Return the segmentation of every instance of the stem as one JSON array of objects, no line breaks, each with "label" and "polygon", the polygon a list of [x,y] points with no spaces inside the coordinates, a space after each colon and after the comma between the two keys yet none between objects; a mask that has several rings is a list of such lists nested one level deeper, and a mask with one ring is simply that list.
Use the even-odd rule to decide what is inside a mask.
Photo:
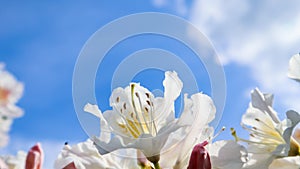
[{"label": "stem", "polygon": [[161,169],[159,163],[157,161],[156,163],[152,163],[154,164],[154,168],[157,169]]}]

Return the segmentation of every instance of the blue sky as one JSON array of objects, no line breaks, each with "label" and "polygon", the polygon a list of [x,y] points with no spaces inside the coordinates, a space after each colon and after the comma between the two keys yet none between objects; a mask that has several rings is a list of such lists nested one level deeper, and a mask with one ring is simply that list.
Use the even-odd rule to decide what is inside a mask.
[{"label": "blue sky", "polygon": [[[46,167],[50,168],[53,159],[65,141],[74,143],[85,140],[87,136],[79,124],[72,102],[72,76],[77,57],[83,46],[90,36],[104,25],[120,17],[139,12],[160,12],[172,14],[185,18],[194,24],[211,40],[223,63],[227,84],[227,100],[220,126],[233,127],[237,128],[239,134],[243,131],[239,127],[240,120],[250,101],[250,90],[257,86],[263,91],[275,94],[275,107],[283,119],[285,110],[292,108],[300,110],[297,100],[300,93],[299,85],[286,77],[289,58],[294,54],[299,52],[300,36],[299,28],[300,12],[298,8],[300,4],[296,1],[285,2],[261,1],[243,1],[231,0],[224,4],[220,1],[191,1],[177,0],[173,2],[166,0],[160,0],[146,1],[132,0],[130,1],[98,1],[80,2],[66,1],[59,3],[48,1],[0,1],[0,61],[6,63],[6,68],[25,84],[25,92],[18,105],[26,111],[24,117],[15,120],[10,134],[11,138],[11,144],[0,152],[15,154],[18,149],[26,150],[35,142],[39,141],[45,144],[47,162]],[[137,37],[116,47],[107,56],[107,66],[122,54],[127,55],[139,49],[154,47],[165,49],[180,55],[189,54],[186,50],[175,42],[166,45],[168,41],[158,37],[150,36],[148,37]],[[96,81],[97,98],[103,111],[108,108],[109,86],[106,81],[108,77],[98,74]],[[162,73],[157,73],[158,79],[143,78],[147,73],[137,76],[135,80],[150,86],[151,82],[161,85]],[[208,76],[204,73],[198,76],[201,90],[208,94],[210,93]],[[220,135],[218,139],[231,139],[229,130]],[[144,44],[137,41],[148,42]],[[189,63],[192,68],[193,63]]]}]

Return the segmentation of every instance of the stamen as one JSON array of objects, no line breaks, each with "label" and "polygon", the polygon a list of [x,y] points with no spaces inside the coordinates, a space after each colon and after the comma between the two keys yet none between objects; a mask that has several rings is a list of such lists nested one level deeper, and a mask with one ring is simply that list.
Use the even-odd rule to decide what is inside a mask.
[{"label": "stamen", "polygon": [[[141,113],[144,121],[144,123],[146,126],[148,130],[148,133],[149,131],[152,135],[152,131],[150,131],[148,124],[148,122],[146,120],[145,113]],[[142,106],[141,100],[137,92],[136,95],[138,99],[140,107],[140,110],[143,111]]]},{"label": "stamen", "polygon": [[[275,132],[271,132],[275,135],[278,134],[277,135],[281,136],[281,132],[277,130],[274,126],[271,126],[266,123],[265,122],[260,120],[257,118],[254,119],[259,122],[272,131],[277,131]],[[285,142],[285,140],[281,137],[280,137],[283,142]],[[276,134],[275,134],[273,133],[277,133]]]},{"label": "stamen", "polygon": [[239,140],[239,139],[234,128],[229,129],[231,130],[231,133],[233,137],[234,137],[236,142],[240,141]]},{"label": "stamen", "polygon": [[234,137],[236,142],[240,141],[248,143],[253,144],[263,145],[276,146],[274,143],[273,141],[273,143],[259,142],[252,141],[244,139],[238,137],[234,128],[231,128],[231,133],[233,137]]},{"label": "stamen", "polygon": [[259,122],[265,126],[272,130],[274,130],[274,127],[272,127],[267,124],[263,121],[262,121],[257,118],[254,119],[258,122]]},{"label": "stamen", "polygon": [[153,115],[154,115],[154,108],[152,99],[153,98],[149,96],[149,100],[148,100],[151,104],[152,102],[151,106],[149,103],[150,109],[150,115],[151,127],[151,132],[153,127],[154,129],[154,133],[151,134],[156,135],[157,135],[157,130],[155,122]]},{"label": "stamen", "polygon": [[[129,131],[132,135],[132,136],[136,138],[140,135],[141,131],[134,125],[132,124],[136,122],[131,122],[131,124],[129,124],[129,120],[124,117],[124,115],[121,115],[121,117],[123,121],[125,124],[126,125],[122,124],[119,124],[120,127],[124,128]],[[133,114],[132,112],[132,116],[130,115],[131,116],[133,121],[135,121]],[[121,108],[119,113],[123,113],[122,110],[122,108]],[[118,110],[117,108],[116,110]]]},{"label": "stamen", "polygon": [[[141,120],[139,116],[138,115],[138,111],[137,111],[134,99],[134,89],[135,85],[133,84],[131,84],[131,99],[135,114],[136,114],[137,119],[139,122],[141,124]],[[144,128],[141,126],[143,125],[139,125],[143,132],[144,133],[145,133]]]},{"label": "stamen", "polygon": [[266,140],[272,140],[272,142],[277,142],[279,144],[286,142],[285,141],[278,133],[274,132],[276,135],[276,137],[274,134],[265,132],[265,131],[257,129],[256,127],[249,128],[242,124],[241,126],[246,130],[250,132],[252,134],[256,136],[254,137],[259,137]]},{"label": "stamen", "polygon": [[150,98],[150,94],[149,93],[145,93],[147,98]]},{"label": "stamen", "polygon": [[226,127],[224,125],[221,130],[217,131],[219,132],[217,133],[211,138],[209,138],[209,140],[213,140],[217,137],[224,131],[225,131]]}]

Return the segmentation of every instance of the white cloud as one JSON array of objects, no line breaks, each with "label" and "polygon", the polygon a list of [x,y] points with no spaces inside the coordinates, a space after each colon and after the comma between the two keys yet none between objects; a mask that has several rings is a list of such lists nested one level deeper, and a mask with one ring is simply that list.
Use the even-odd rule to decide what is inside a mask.
[{"label": "white cloud", "polygon": [[179,15],[185,15],[189,12],[188,11],[187,5],[185,0],[172,0],[174,1],[168,0],[152,0],[152,2],[154,6],[159,8],[166,7],[170,7],[176,11]]},{"label": "white cloud", "polygon": [[166,5],[168,0],[152,0],[152,3],[157,7],[161,7]]},{"label": "white cloud", "polygon": [[190,20],[212,41],[221,57],[223,64],[228,65],[231,63],[236,63],[244,66],[250,68],[252,74],[252,78],[256,80],[259,87],[264,91],[274,93],[278,104],[282,104],[286,108],[294,108],[300,112],[300,105],[298,104],[300,99],[300,85],[286,77],[288,66],[289,58],[300,50],[300,21],[300,12],[298,8],[300,5],[300,1],[249,1],[229,0],[225,1],[217,0],[206,1],[200,0],[194,2],[191,13]]},{"label": "white cloud", "polygon": [[[54,162],[56,159],[65,142],[61,141],[47,140],[43,140],[38,142],[42,143],[41,144],[44,151],[45,157],[44,162],[43,169],[53,169]],[[23,151],[27,152],[30,148],[36,144],[36,141],[35,141],[28,139],[22,138],[18,138],[14,137],[10,142],[8,146],[0,151],[0,155],[16,155],[18,151],[22,150]]]}]

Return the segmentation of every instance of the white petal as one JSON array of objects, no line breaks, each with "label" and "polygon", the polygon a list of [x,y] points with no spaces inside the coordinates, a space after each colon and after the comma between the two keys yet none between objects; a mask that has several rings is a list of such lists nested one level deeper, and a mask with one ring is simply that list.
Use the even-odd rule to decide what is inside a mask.
[{"label": "white petal", "polygon": [[268,167],[274,159],[274,158],[275,157],[270,154],[250,154],[248,157],[249,159],[245,165],[244,164],[243,169],[267,169]]},{"label": "white petal", "polygon": [[273,99],[273,95],[269,94],[262,94],[256,87],[251,93],[251,103],[253,107],[259,109],[263,112],[269,115],[275,123],[279,123],[280,121],[278,117],[276,112],[274,111],[272,107]]},{"label": "white petal", "polygon": [[300,163],[300,156],[295,156],[293,157],[289,157],[279,158],[274,160],[269,167],[269,169],[299,169]]},{"label": "white petal", "polygon": [[[8,169],[8,167],[2,159],[0,157],[0,168],[7,169]],[[0,66],[1,66],[1,65],[0,64]]]},{"label": "white petal", "polygon": [[164,98],[156,98],[154,101],[155,114],[155,118],[157,123],[157,128],[159,129],[160,128],[168,122],[167,120],[173,120],[169,118],[171,117],[175,117],[174,106],[174,101],[177,99],[181,92],[183,85],[182,81],[178,77],[176,72],[174,71],[172,72],[169,71],[165,72],[165,78],[163,82],[164,90]]},{"label": "white petal", "polygon": [[74,162],[75,165],[77,169],[104,169],[111,168],[118,169],[131,168],[120,163],[121,160],[116,160],[113,154],[108,154],[104,156],[101,156],[96,148],[94,144],[91,140],[87,140],[86,142],[83,142],[73,146],[65,145],[57,160],[55,162],[55,167],[56,169],[60,169],[64,167],[70,163],[70,162]]},{"label": "white petal", "polygon": [[7,133],[5,132],[0,131],[0,147],[4,147],[7,146],[7,145],[9,141],[9,137]]},{"label": "white petal", "polygon": [[[206,130],[209,122],[214,119],[216,109],[210,97],[206,95],[201,93],[198,93],[191,96],[191,100],[185,97],[185,102],[187,102],[187,104],[183,113],[179,120],[180,125],[181,124],[189,124],[190,126],[187,130],[188,134],[184,137],[188,137],[187,138],[184,142],[184,147],[190,148],[189,152],[189,154],[196,143],[199,143],[205,140],[200,140],[200,137],[204,135],[203,134],[204,130]],[[183,159],[183,156],[179,157]],[[208,139],[208,136],[205,138]],[[189,109],[190,106],[190,111]]]},{"label": "white petal", "polygon": [[90,113],[94,115],[100,119],[100,127],[101,127],[100,131],[100,135],[99,139],[100,139],[105,142],[108,142],[110,140],[111,134],[111,130],[108,124],[106,119],[103,116],[97,105],[93,105],[88,103],[88,104],[85,105],[84,110],[85,111]]},{"label": "white petal", "polygon": [[300,80],[300,55],[298,54],[294,55],[293,55],[290,60],[289,62],[288,77],[296,80]]},{"label": "white petal", "polygon": [[198,125],[202,125],[202,126],[206,125],[210,122],[215,118],[216,109],[214,104],[212,100],[209,96],[206,95],[201,93],[198,93],[193,95],[192,94],[191,98],[193,102],[193,106],[192,110],[196,116],[195,124],[196,123],[197,123],[196,126]]},{"label": "white petal", "polygon": [[247,154],[246,149],[242,146],[238,144],[234,141],[229,141],[221,140],[223,141],[218,141],[209,146],[209,151],[208,149],[211,159],[212,165],[214,168],[231,169],[241,169],[244,164],[246,160]]},{"label": "white petal", "polygon": [[164,89],[164,98],[165,98],[169,101],[167,102],[172,102],[180,95],[182,87],[183,87],[183,83],[182,82],[177,75],[178,74],[174,71],[172,72],[168,71],[166,72],[165,73],[165,80],[163,81]]},{"label": "white petal", "polygon": [[27,153],[23,151],[18,151],[17,155],[15,156],[10,156],[12,155],[7,156],[3,156],[2,159],[7,165],[8,165],[9,169],[23,169],[25,168],[25,164]]},{"label": "white petal", "polygon": [[[196,144],[208,139],[213,133],[213,128],[209,128],[208,124],[214,117],[216,109],[210,97],[202,93],[198,93],[191,96],[191,99],[187,98],[187,94],[184,95],[184,110],[179,119],[178,124],[186,127],[183,127],[171,134],[164,148],[163,147],[163,152],[166,152],[161,157],[162,162],[165,167],[173,167],[176,162],[176,167],[187,167],[185,166],[188,162],[189,158],[193,148]],[[173,156],[173,158],[170,157]]]},{"label": "white petal", "polygon": [[174,123],[170,123],[162,128],[155,137],[149,134],[143,134],[137,139],[132,139],[126,142],[124,142],[124,138],[123,138],[118,135],[116,135],[107,143],[104,142],[95,137],[93,139],[100,154],[106,154],[115,150],[125,148],[133,148],[141,150],[144,154],[144,155],[148,157],[156,155],[158,155],[168,139],[169,135],[173,132],[179,129],[181,126],[173,122]]},{"label": "white petal", "polygon": [[8,104],[4,106],[0,106],[0,114],[6,116],[8,118],[12,118],[10,119],[21,117],[24,113],[22,109],[13,104],[9,104],[11,103]]}]

